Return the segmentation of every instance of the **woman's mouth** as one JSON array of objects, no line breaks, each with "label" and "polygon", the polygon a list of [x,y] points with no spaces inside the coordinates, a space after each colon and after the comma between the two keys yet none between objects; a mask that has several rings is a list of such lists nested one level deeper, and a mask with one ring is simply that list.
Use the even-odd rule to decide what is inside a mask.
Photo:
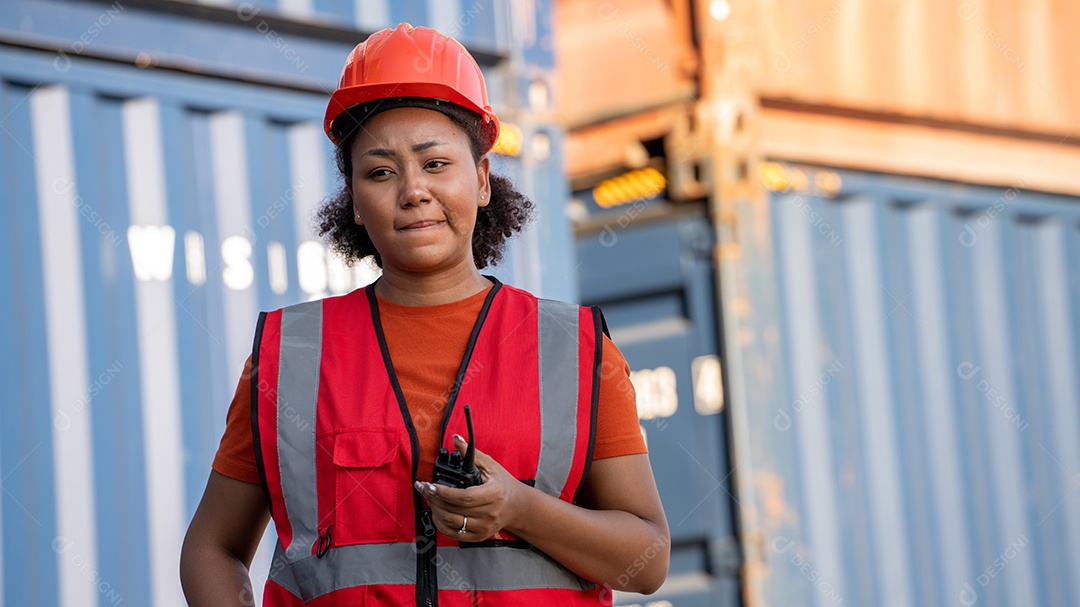
[{"label": "woman's mouth", "polygon": [[428,229],[432,229],[440,226],[445,222],[441,220],[420,220],[406,225],[398,229],[406,231],[420,231]]}]

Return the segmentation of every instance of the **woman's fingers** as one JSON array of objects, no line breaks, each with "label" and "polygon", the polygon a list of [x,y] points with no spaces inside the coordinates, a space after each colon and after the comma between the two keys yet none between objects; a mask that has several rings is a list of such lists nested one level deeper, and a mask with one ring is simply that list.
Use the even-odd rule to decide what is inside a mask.
[{"label": "woman's fingers", "polygon": [[[494,496],[489,495],[494,487],[479,486],[466,489],[459,489],[417,481],[415,485],[416,490],[422,493],[432,511],[433,520],[439,530],[452,539],[465,539],[469,541],[479,541],[493,535],[501,529],[500,519],[502,512],[501,501],[497,499],[497,491]],[[459,534],[464,516],[468,516],[467,534]]]},{"label": "woman's fingers", "polygon": [[476,493],[484,493],[478,488],[467,488],[463,489],[441,485],[437,485],[433,483],[427,483],[424,492],[425,496],[433,496],[447,503],[457,505],[468,507],[475,506],[477,501]]},{"label": "woman's fingers", "polygon": [[436,505],[443,509],[467,514],[471,511],[483,510],[484,508],[497,501],[494,487],[481,486],[465,489],[461,489],[417,481],[413,486],[427,499],[429,504]]},{"label": "woman's fingers", "polygon": [[[469,515],[461,515],[437,510],[433,510],[433,522],[438,530],[447,536],[453,539],[457,539],[464,534],[458,533],[463,523],[463,517]],[[472,525],[466,525],[467,532],[471,532],[479,529],[478,521],[474,517],[470,517],[468,522]]]},{"label": "woman's fingers", "polygon": [[[451,538],[458,539],[463,517],[469,516],[467,528],[469,542],[489,537],[509,524],[512,516],[513,500],[519,481],[511,475],[495,460],[483,452],[475,450],[475,463],[481,471],[484,482],[476,486],[465,488],[457,488],[418,481],[413,486],[424,496],[437,519],[437,527]],[[454,435],[455,448],[463,454],[468,445],[460,435]]]},{"label": "woman's fingers", "polygon": [[[490,537],[501,529],[488,514],[482,511],[467,512],[463,513],[444,509],[434,504],[430,504],[432,511],[432,519],[437,529],[450,538],[465,541],[479,541]],[[460,532],[465,522],[465,534]],[[467,524],[464,517],[468,517]]]},{"label": "woman's fingers", "polygon": [[[475,451],[475,463],[481,472],[482,480],[486,483],[495,478],[506,478],[510,476],[500,464],[490,456],[476,448]],[[457,434],[453,435],[455,447],[463,456],[466,453],[468,444],[464,438]]]}]

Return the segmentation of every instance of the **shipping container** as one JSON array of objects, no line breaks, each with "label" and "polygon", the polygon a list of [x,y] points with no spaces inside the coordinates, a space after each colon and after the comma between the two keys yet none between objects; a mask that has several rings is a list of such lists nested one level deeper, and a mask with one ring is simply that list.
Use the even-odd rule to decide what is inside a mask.
[{"label": "shipping container", "polygon": [[[0,602],[12,605],[180,605],[177,565],[181,537],[200,496],[259,311],[348,290],[374,278],[372,268],[344,268],[311,233],[311,212],[338,184],[320,120],[346,54],[364,35],[401,21],[434,26],[461,39],[483,65],[493,103],[515,141],[494,163],[539,204],[539,219],[494,274],[547,297],[600,304],[631,367],[641,420],[674,536],[671,576],[655,597],[617,595],[617,605],[649,607],[808,605],[1078,605],[1080,594],[1080,394],[1080,165],[1077,7],[1065,2],[796,2],[661,1],[357,0],[204,1],[16,0],[0,3],[0,190],[6,235],[0,271],[4,364],[0,365]],[[257,587],[268,569],[269,533],[253,568]]]},{"label": "shipping container", "polygon": [[[1078,371],[1080,344],[1080,267],[1077,263],[1080,207],[1074,197],[785,163],[769,164],[771,193],[764,209],[740,204],[738,222],[747,236],[731,242],[720,258],[725,311],[728,363],[741,512],[752,597],[761,605],[1074,605],[1078,600],[1076,576],[1080,536]],[[806,185],[824,181],[840,186],[827,192]]]},{"label": "shipping container", "polygon": [[[518,134],[517,149],[494,158],[493,171],[510,176],[537,204],[540,217],[512,246],[494,275],[548,297],[574,301],[572,234],[562,210],[566,187],[561,174],[561,129],[543,117],[551,68],[549,11],[543,2],[528,10],[499,0],[473,2],[305,1],[237,3],[18,1],[0,4],[0,211],[4,227],[0,332],[4,345],[0,439],[0,605],[182,605],[177,566],[182,537],[203,491],[235,386],[247,356],[259,311],[354,289],[378,275],[369,265],[346,268],[313,233],[312,212],[339,187],[331,146],[321,131],[323,112],[347,53],[371,31],[405,21],[439,27],[469,45],[486,74],[493,103],[505,123]],[[258,595],[268,570],[271,530],[252,565]]]},{"label": "shipping container", "polygon": [[[1076,7],[1054,2],[769,2],[627,0],[623,2],[560,2],[556,6],[557,31],[573,38],[558,45],[561,116],[568,126],[565,167],[575,193],[570,208],[584,233],[603,240],[605,223],[621,234],[673,221],[704,200],[715,241],[712,258],[724,433],[742,583],[740,598],[747,605],[1077,605],[1076,569],[1080,568],[1080,407],[1075,378],[1080,374],[1080,272],[1076,233],[1080,227],[1080,99],[1075,77],[1078,48],[1069,32],[1077,20]],[[609,262],[597,274],[625,271],[604,248],[578,250]],[[680,239],[670,234],[645,249],[660,257]],[[638,403],[647,436],[652,406],[647,396]],[[723,536],[730,529],[720,524],[704,532]],[[713,604],[726,605],[727,597],[711,593]],[[722,579],[702,566],[708,580]]]},{"label": "shipping container", "polygon": [[[616,594],[616,605],[735,606],[739,604],[739,553],[725,424],[712,263],[713,233],[702,204],[647,221],[643,204],[596,216],[592,223],[579,225],[578,246],[582,303],[602,306],[612,337],[629,363],[642,431],[670,528],[672,546],[669,579],[655,596]],[[647,204],[653,208],[665,207],[666,202],[658,199]],[[631,564],[625,576],[636,571]]]}]

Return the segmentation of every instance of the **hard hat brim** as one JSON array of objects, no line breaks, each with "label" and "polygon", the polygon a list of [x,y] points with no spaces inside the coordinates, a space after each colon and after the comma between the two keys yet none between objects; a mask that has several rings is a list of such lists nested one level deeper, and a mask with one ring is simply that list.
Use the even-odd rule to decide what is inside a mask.
[{"label": "hard hat brim", "polygon": [[324,130],[335,144],[341,143],[333,127],[333,122],[343,113],[355,106],[379,100],[403,97],[414,97],[448,101],[480,115],[482,120],[482,130],[485,141],[481,141],[484,153],[489,151],[497,139],[500,128],[498,118],[490,106],[480,107],[466,96],[451,86],[441,83],[419,82],[402,82],[398,83],[380,83],[340,88],[331,95],[324,119]]}]

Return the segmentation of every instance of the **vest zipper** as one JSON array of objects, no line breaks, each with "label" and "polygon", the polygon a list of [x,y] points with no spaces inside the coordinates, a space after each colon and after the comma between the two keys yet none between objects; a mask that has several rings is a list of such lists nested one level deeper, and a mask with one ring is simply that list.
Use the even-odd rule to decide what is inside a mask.
[{"label": "vest zipper", "polygon": [[[436,529],[431,518],[431,511],[424,507],[423,498],[418,492],[413,492],[417,531],[416,543],[418,576],[417,585],[417,603],[429,607],[438,607],[438,583],[436,575]],[[416,481],[419,461],[419,440],[393,365],[383,332],[376,295],[372,285],[365,289],[379,346],[401,414],[410,437],[412,456],[412,476]],[[444,442],[447,426],[477,340],[480,329],[483,325],[496,293],[500,290],[502,283],[492,277],[488,277],[494,284],[487,296],[473,329],[444,411],[440,434],[440,446]]]},{"label": "vest zipper", "polygon": [[437,549],[436,538],[436,529],[432,521],[431,510],[424,508],[420,517],[424,539],[425,549],[419,554],[422,561],[420,569],[421,577],[421,592],[425,607],[434,607],[438,605],[437,594],[437,583],[435,562]]}]

